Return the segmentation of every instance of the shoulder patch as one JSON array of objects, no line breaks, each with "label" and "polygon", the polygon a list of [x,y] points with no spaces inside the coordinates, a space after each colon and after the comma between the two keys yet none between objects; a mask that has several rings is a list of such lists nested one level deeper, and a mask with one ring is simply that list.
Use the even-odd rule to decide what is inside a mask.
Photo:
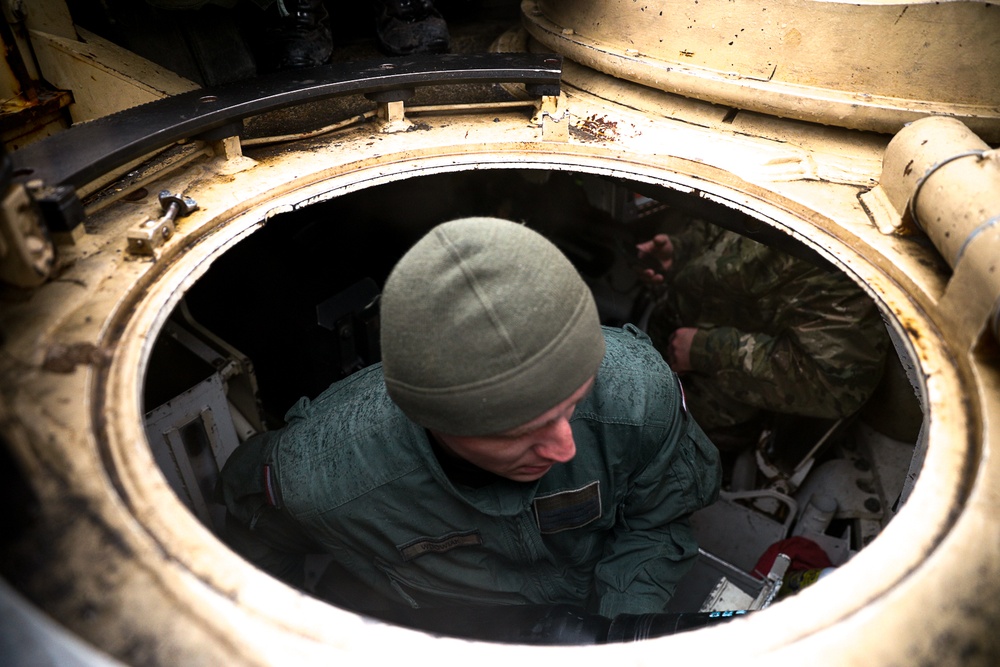
[{"label": "shoulder patch", "polygon": [[599,481],[595,481],[579,489],[555,493],[535,498],[533,503],[537,525],[542,534],[552,534],[581,527],[599,519],[602,515]]}]

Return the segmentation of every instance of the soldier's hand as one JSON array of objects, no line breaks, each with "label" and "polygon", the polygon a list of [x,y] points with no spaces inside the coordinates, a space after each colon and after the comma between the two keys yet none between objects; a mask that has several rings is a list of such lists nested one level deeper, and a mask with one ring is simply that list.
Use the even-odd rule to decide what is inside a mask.
[{"label": "soldier's hand", "polygon": [[683,327],[675,330],[668,340],[667,359],[668,363],[676,373],[683,373],[693,371],[690,360],[690,352],[693,339],[698,330],[697,328]]},{"label": "soldier's hand", "polygon": [[638,256],[641,260],[649,258],[657,268],[642,268],[638,273],[640,279],[647,284],[656,285],[664,281],[664,273],[670,270],[673,262],[674,248],[669,236],[665,234],[657,234],[651,239],[636,245]]}]

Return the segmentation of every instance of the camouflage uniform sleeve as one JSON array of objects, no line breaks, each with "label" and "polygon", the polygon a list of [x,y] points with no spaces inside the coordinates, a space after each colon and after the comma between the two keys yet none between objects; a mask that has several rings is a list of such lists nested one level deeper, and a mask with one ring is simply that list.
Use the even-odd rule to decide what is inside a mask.
[{"label": "camouflage uniform sleeve", "polygon": [[761,409],[824,418],[843,417],[859,409],[874,389],[881,376],[888,340],[884,324],[874,303],[845,275],[828,273],[817,269],[790,281],[775,292],[763,307],[776,310],[774,333],[747,331],[731,326],[701,328],[693,339],[690,359],[695,372],[710,375],[717,389],[733,399]]},{"label": "camouflage uniform sleeve", "polygon": [[674,263],[673,268],[674,272],[694,258],[700,256],[716,237],[721,233],[721,229],[698,220],[693,220],[680,232],[669,235],[674,251]]}]

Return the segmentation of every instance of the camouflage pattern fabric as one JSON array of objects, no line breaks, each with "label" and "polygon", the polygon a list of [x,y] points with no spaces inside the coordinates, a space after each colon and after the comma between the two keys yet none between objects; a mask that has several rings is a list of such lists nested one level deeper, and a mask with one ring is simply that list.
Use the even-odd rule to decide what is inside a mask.
[{"label": "camouflage pattern fabric", "polygon": [[665,357],[670,334],[678,327],[698,327],[691,349],[692,371],[683,378],[690,411],[708,433],[761,418],[763,411],[832,419],[852,414],[867,400],[880,380],[889,343],[886,327],[874,302],[845,274],[806,262],[735,233],[697,221],[680,234],[670,236],[675,248],[674,264],[667,276],[666,291],[650,318],[649,335]]}]

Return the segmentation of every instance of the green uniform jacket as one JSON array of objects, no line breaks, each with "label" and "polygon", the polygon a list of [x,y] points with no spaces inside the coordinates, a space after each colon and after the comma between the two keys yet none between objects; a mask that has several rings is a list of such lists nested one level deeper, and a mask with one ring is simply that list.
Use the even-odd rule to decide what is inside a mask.
[{"label": "green uniform jacket", "polygon": [[[233,546],[264,568],[293,579],[308,539],[366,586],[396,603],[424,607],[470,604],[574,604],[604,614],[661,612],[698,552],[687,516],[716,499],[720,478],[718,453],[683,407],[679,382],[643,334],[629,326],[624,330],[605,329],[607,351],[591,393],[579,404],[571,421],[578,454],[569,463],[556,465],[539,481],[524,484],[501,479],[481,488],[457,487],[442,471],[423,428],[408,420],[387,396],[380,365],[369,367],[334,385],[312,402],[302,399],[288,414],[286,428],[251,439],[235,452],[223,471],[224,493],[238,536]],[[280,511],[264,501],[262,465],[273,464],[271,493],[279,495]]]}]

